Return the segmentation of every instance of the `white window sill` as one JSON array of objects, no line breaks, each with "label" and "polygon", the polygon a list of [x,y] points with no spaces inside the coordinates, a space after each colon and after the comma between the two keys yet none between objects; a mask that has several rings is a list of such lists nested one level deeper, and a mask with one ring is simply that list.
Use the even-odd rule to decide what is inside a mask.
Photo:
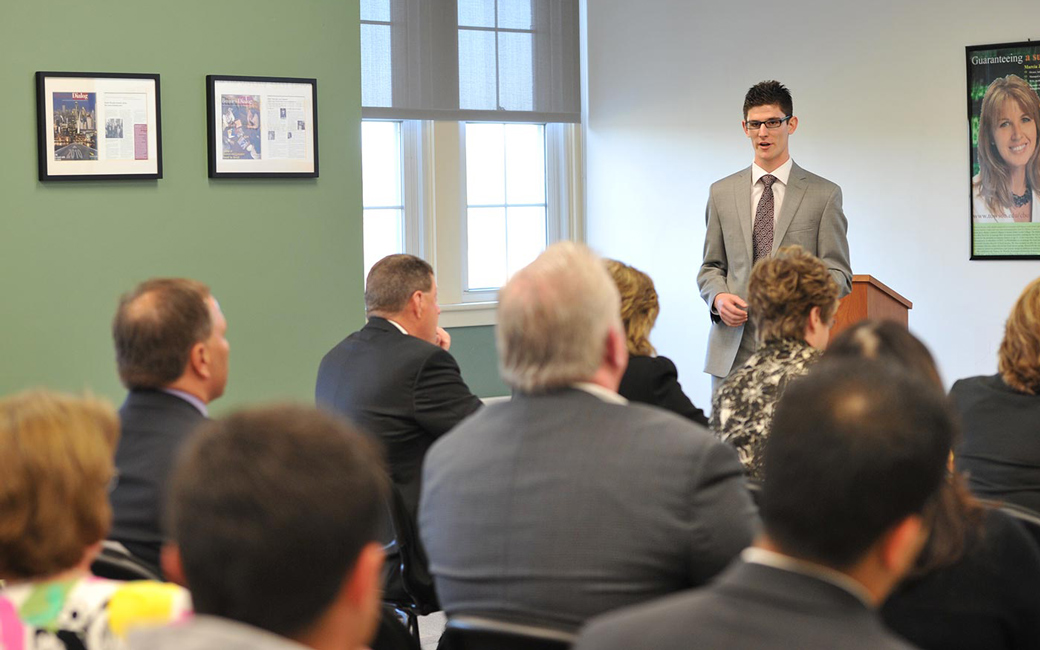
[{"label": "white window sill", "polygon": [[441,305],[441,313],[439,319],[439,326],[446,328],[470,327],[496,325],[497,301],[463,303]]}]

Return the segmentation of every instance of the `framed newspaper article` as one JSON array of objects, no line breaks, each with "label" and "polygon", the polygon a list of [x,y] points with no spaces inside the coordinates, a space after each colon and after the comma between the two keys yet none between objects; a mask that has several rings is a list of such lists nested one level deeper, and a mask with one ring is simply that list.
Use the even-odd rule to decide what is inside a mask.
[{"label": "framed newspaper article", "polygon": [[39,179],[43,181],[70,180],[158,179],[163,177],[160,105],[160,83],[158,74],[128,74],[37,71],[36,75]]},{"label": "framed newspaper article", "polygon": [[1040,259],[1040,131],[1040,42],[1020,42],[966,47],[967,73],[971,224],[971,260]]},{"label": "framed newspaper article", "polygon": [[316,79],[208,75],[207,80],[209,178],[318,178],[317,98]]}]

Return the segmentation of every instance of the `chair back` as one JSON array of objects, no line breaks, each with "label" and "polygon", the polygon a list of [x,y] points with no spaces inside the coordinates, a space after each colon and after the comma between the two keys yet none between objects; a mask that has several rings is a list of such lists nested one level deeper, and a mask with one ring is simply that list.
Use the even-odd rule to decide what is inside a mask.
[{"label": "chair back", "polygon": [[137,580],[148,580],[159,581],[163,579],[158,575],[142,561],[133,556],[122,544],[106,539],[102,544],[102,549],[91,564],[90,570],[93,575],[103,578],[126,581]]},{"label": "chair back", "polygon": [[576,641],[576,634],[556,629],[532,625],[503,621],[484,617],[460,615],[449,617],[438,650],[568,650]]},{"label": "chair back", "polygon": [[1040,549],[1040,514],[1028,508],[1016,504],[1008,503],[1001,503],[998,507],[1003,512],[1017,519],[1026,529],[1037,544],[1038,551]]},{"label": "chair back", "polygon": [[411,634],[419,640],[418,618],[441,609],[435,592],[433,579],[429,572],[426,554],[418,535],[417,526],[409,513],[397,486],[391,485],[390,495],[386,504],[384,520],[379,539],[383,544],[386,558],[383,567],[383,602],[399,612],[403,621]]}]

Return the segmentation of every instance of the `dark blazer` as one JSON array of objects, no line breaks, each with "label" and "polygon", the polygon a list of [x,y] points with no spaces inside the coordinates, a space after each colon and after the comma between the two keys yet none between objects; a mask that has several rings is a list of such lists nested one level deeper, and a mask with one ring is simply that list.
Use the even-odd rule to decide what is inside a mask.
[{"label": "dark blazer", "polygon": [[705,583],[724,568],[751,540],[758,523],[735,452],[704,429],[664,410],[641,405],[608,403],[580,389],[568,388],[535,395],[515,393],[511,401],[490,404],[433,445],[425,463],[419,528],[442,607],[450,614],[482,614],[574,630],[593,615]]},{"label": "dark blazer", "polygon": [[481,402],[468,388],[452,355],[438,346],[401,332],[393,324],[383,318],[371,317],[365,327],[347,337],[326,354],[319,366],[315,394],[318,405],[346,416],[365,431],[377,437],[384,447],[392,480],[398,487],[410,514],[415,517],[419,494],[422,462],[428,449],[434,441],[480,407]]},{"label": "dark blazer", "polygon": [[911,646],[884,628],[877,614],[848,592],[830,583],[798,573],[741,561],[733,565],[712,586],[606,615],[591,622],[581,635],[574,650],[660,650],[664,648],[681,648],[691,650],[913,650]]},{"label": "dark blazer", "polygon": [[633,355],[629,359],[629,363],[618,390],[619,394],[629,400],[663,408],[673,412],[703,426],[708,426],[708,420],[703,411],[695,406],[686,395],[678,381],[677,369],[671,360],[662,356],[653,357],[649,356]]},{"label": "dark blazer", "polygon": [[880,613],[886,624],[898,634],[924,650],[1034,650],[1040,646],[1040,552],[1033,537],[1011,516],[998,510],[987,510],[983,524],[982,535],[959,561],[920,578],[906,581],[885,603]]},{"label": "dark blazer", "polygon": [[110,496],[113,512],[113,524],[109,537],[126,545],[131,552],[157,569],[159,565],[159,550],[163,542],[165,492],[171,468],[182,445],[194,430],[207,420],[197,408],[180,397],[157,390],[131,390],[120,410],[121,434],[115,457],[117,480]]},{"label": "dark blazer", "polygon": [[962,419],[962,440],[955,454],[957,470],[966,473],[971,490],[979,496],[988,499],[1009,502],[1040,513],[1040,426],[1040,396],[1019,393],[1008,386],[999,375],[967,378],[957,381],[950,390],[950,397]]}]

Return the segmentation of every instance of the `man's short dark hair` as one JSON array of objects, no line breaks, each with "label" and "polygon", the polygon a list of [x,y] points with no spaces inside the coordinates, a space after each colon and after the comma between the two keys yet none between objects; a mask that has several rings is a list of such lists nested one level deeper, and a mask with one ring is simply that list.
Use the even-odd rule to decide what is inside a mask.
[{"label": "man's short dark hair", "polygon": [[791,94],[787,88],[779,82],[774,80],[758,82],[748,90],[745,97],[743,108],[743,115],[745,120],[750,109],[761,106],[778,105],[783,113],[788,116],[793,115],[793,102]]},{"label": "man's short dark hair", "polygon": [[432,266],[424,260],[413,255],[403,254],[394,254],[383,258],[373,265],[367,277],[365,293],[366,312],[392,314],[404,309],[409,299],[416,290],[426,292],[431,290],[434,272]]},{"label": "man's short dark hair", "polygon": [[944,396],[931,385],[901,369],[863,359],[836,359],[822,361],[805,377],[792,382],[778,404],[766,446],[764,463],[765,481],[761,498],[761,514],[767,535],[787,554],[839,569],[854,565],[887,530],[911,514],[920,513],[941,482],[956,428]]},{"label": "man's short dark hair", "polygon": [[210,336],[213,324],[207,300],[211,295],[208,287],[203,283],[188,279],[172,278],[160,278],[145,281],[121,297],[112,327],[118,371],[122,382],[128,389],[159,388],[171,384],[183,374],[188,362],[192,346]]},{"label": "man's short dark hair", "polygon": [[241,622],[291,638],[307,630],[327,610],[365,545],[375,539],[389,484],[376,447],[344,421],[309,407],[278,406],[242,411],[204,426],[189,442],[174,471],[168,508],[170,531],[180,550],[183,569],[197,612]]}]

